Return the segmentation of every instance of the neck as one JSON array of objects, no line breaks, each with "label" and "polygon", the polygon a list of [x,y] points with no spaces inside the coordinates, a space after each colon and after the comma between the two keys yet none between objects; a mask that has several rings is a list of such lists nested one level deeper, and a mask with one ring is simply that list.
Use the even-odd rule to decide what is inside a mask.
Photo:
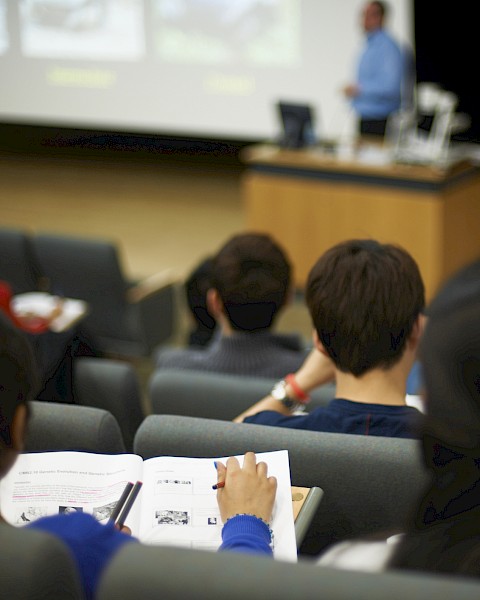
[{"label": "neck", "polygon": [[359,377],[356,377],[350,373],[346,373],[336,370],[336,397],[362,403],[398,406],[406,405],[406,383],[407,375],[399,364],[387,370],[379,369],[371,370]]}]

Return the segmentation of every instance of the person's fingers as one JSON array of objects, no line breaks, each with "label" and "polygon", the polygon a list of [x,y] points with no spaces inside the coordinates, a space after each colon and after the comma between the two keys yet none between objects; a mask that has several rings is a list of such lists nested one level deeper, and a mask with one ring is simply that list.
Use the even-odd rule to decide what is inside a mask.
[{"label": "person's fingers", "polygon": [[128,535],[132,535],[132,532],[130,527],[123,525],[120,527],[117,525],[115,525],[116,528],[123,533]]},{"label": "person's fingers", "polygon": [[226,466],[222,463],[220,461],[216,461],[217,477],[217,483],[224,482],[226,478]]},{"label": "person's fingers", "polygon": [[236,457],[231,457],[227,459],[226,464],[226,471],[232,473],[240,469],[240,465],[239,462]]},{"label": "person's fingers", "polygon": [[257,474],[262,476],[266,476],[268,471],[268,467],[266,463],[262,461],[263,462],[259,462],[256,467],[257,471]]},{"label": "person's fingers", "polygon": [[277,488],[277,480],[275,476],[269,476],[267,480],[273,489],[275,492]]},{"label": "person's fingers", "polygon": [[247,471],[255,472],[256,466],[256,457],[255,453],[251,452],[246,452],[244,456],[243,468]]}]

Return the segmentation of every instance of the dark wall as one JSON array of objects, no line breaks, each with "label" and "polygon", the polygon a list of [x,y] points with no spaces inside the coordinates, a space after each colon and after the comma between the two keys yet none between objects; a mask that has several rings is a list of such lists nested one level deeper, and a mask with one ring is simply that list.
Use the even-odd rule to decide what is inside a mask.
[{"label": "dark wall", "polygon": [[427,2],[423,0],[417,0],[414,4],[415,36],[417,71],[417,81],[422,82],[434,82],[457,95],[459,99],[457,111],[467,113],[472,119],[470,129],[461,134],[457,134],[456,139],[480,142],[480,87],[476,79],[479,71],[478,60],[478,25],[473,9],[476,3],[466,0],[457,0],[453,3]]}]

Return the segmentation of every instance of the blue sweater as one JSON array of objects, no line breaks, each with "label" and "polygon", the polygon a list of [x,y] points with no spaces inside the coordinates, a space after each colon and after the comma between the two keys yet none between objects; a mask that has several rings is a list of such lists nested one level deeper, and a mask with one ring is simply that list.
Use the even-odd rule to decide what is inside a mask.
[{"label": "blue sweater", "polygon": [[26,526],[47,532],[59,538],[70,550],[79,572],[82,586],[85,592],[86,600],[90,600],[95,597],[96,589],[104,570],[114,555],[123,545],[137,540],[115,528],[113,524],[102,524],[89,514],[79,512],[66,515],[60,514],[39,519]]},{"label": "blue sweater", "polygon": [[343,399],[333,399],[326,407],[319,407],[301,416],[286,416],[275,411],[263,411],[244,419],[245,423],[250,423],[324,432],[353,434],[403,438],[414,438],[418,437],[416,429],[417,424],[421,418],[421,413],[415,408],[408,406],[395,406],[361,403]]},{"label": "blue sweater", "polygon": [[[67,515],[55,515],[39,519],[26,526],[47,532],[59,538],[70,550],[79,572],[82,586],[85,592],[86,600],[93,600],[103,572],[116,553],[125,543],[138,542],[137,538],[132,537],[119,531],[111,524],[101,524],[89,514],[80,512]],[[252,554],[259,554],[272,555],[270,532],[268,526],[262,521],[253,516],[245,515],[239,515],[227,521],[222,530],[222,543],[220,550],[236,551]]]}]

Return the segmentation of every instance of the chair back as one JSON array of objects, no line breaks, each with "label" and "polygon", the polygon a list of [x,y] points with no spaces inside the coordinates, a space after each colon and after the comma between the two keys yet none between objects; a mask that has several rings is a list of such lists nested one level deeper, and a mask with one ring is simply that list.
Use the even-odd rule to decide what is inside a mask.
[{"label": "chair back", "polygon": [[5,523],[0,523],[0,595],[2,599],[15,600],[82,600],[84,596],[80,584],[80,579],[70,553],[66,546],[57,538],[46,533],[32,529],[15,527]]},{"label": "chair back", "polygon": [[[156,347],[173,334],[176,298],[174,282],[164,282],[156,287],[147,279],[140,282],[131,282],[123,274],[119,247],[109,240],[88,239],[44,233],[31,237],[34,255],[49,284],[49,289],[51,293],[84,300],[88,303],[89,311],[80,324],[81,331],[93,345],[97,352],[104,355],[128,357],[149,356]],[[143,289],[138,289],[143,282]]]},{"label": "chair back", "polygon": [[33,257],[29,234],[23,231],[11,228],[0,227],[0,280],[7,281],[12,289],[13,294],[17,294],[35,291],[38,289],[39,279],[39,269]]},{"label": "chair back", "polygon": [[117,421],[120,427],[127,452],[132,452],[134,436],[145,415],[142,406],[140,385],[135,368],[131,363],[114,359],[94,357],[77,357],[74,362],[73,382],[74,388],[74,399],[77,404],[103,409],[111,413]]},{"label": "chair back", "polygon": [[181,600],[186,599],[207,600],[223,600],[227,594],[230,600],[262,600],[266,599],[287,600],[294,598],[324,598],[330,600],[406,600],[430,600],[434,598],[454,598],[458,600],[477,600],[480,593],[480,582],[476,579],[410,572],[390,571],[379,573],[355,572],[317,566],[309,561],[294,563],[273,560],[262,556],[254,556],[232,552],[218,553],[184,548],[149,546],[141,544],[126,544],[115,556],[101,579],[98,592],[98,600],[130,600],[135,597],[144,600]]},{"label": "chair back", "polygon": [[[219,373],[176,369],[157,369],[150,378],[148,389],[152,414],[168,414],[190,416],[231,421],[250,406],[268,394],[277,380],[271,378],[228,375]],[[334,397],[334,385],[321,387],[312,394],[312,400],[306,409],[309,410],[320,405],[324,405]]]},{"label": "chair back", "polygon": [[80,451],[109,454],[125,453],[125,446],[119,425],[113,415],[105,410],[91,407],[40,401],[32,401],[29,403],[30,409],[30,415],[25,443],[24,452],[69,451]]},{"label": "chair back", "polygon": [[109,241],[69,237],[53,234],[44,233],[32,236],[32,244],[34,255],[49,284],[49,289],[51,293],[84,300],[89,304],[89,313],[83,322],[84,327],[96,336],[111,335],[116,331],[125,331],[131,325],[125,323],[126,292],[127,286],[121,270],[117,248]]},{"label": "chair back", "polygon": [[392,530],[402,530],[415,507],[419,495],[428,483],[429,477],[421,457],[420,444],[415,440],[315,432],[284,428],[171,415],[149,415],[139,428],[135,437],[134,452],[145,458],[162,455],[209,457],[237,455],[250,451],[258,452],[287,449],[289,453],[292,486],[319,487],[324,491],[324,495],[301,548],[303,554],[316,554],[331,543],[351,537]]}]

